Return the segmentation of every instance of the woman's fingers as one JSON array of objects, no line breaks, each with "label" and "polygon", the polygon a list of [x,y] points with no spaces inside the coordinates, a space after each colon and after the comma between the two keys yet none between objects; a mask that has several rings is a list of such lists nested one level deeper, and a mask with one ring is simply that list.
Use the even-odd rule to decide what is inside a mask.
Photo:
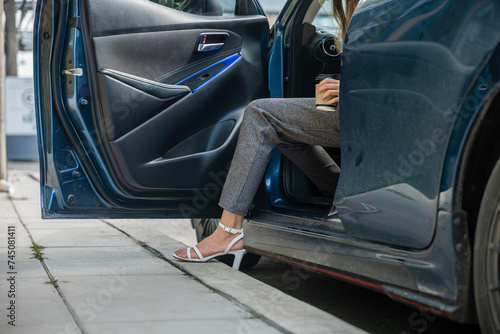
[{"label": "woman's fingers", "polygon": [[322,81],[321,81],[318,86],[318,91],[321,92],[328,90],[335,90],[338,92],[340,88],[340,84],[338,80],[332,79],[326,79]]},{"label": "woman's fingers", "polygon": [[318,88],[318,93],[322,95],[322,98],[330,104],[336,103],[337,102],[338,104],[339,98],[340,82],[337,80],[329,78],[327,78],[319,83]]},{"label": "woman's fingers", "polygon": [[333,85],[340,86],[340,81],[335,79],[327,78],[323,80],[319,83],[319,86],[328,85]]},{"label": "woman's fingers", "polygon": [[334,96],[324,97],[323,95],[323,101],[327,102],[325,103],[328,104],[332,104],[337,103],[339,102],[339,98],[338,96]]},{"label": "woman's fingers", "polygon": [[327,90],[319,93],[324,97],[322,98],[325,98],[331,96],[337,96],[339,95],[339,91],[337,90]]},{"label": "woman's fingers", "polygon": [[339,80],[331,78],[326,78],[320,82],[320,84],[323,83],[334,83],[339,84],[340,82]]}]

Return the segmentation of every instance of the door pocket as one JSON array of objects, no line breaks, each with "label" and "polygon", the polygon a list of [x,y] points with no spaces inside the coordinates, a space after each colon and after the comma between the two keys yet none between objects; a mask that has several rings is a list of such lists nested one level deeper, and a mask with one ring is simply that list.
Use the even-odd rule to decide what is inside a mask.
[{"label": "door pocket", "polygon": [[130,75],[116,71],[107,69],[101,70],[98,75],[100,86],[105,88],[101,97],[104,122],[109,140],[116,140],[147,121],[179,100],[190,93],[191,91],[188,87],[181,85],[168,85]]},{"label": "door pocket", "polygon": [[211,151],[221,147],[229,138],[236,124],[236,120],[226,120],[204,129],[190,137],[165,153],[162,158],[165,159],[172,159],[184,156]]}]

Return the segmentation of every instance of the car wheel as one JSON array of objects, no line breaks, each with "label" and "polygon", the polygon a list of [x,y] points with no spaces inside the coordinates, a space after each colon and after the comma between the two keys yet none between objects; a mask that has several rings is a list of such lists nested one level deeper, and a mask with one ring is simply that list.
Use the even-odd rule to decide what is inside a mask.
[{"label": "car wheel", "polygon": [[500,159],[499,159],[488,181],[481,203],[475,235],[473,266],[474,274],[474,290],[478,317],[482,333],[500,333],[500,190]]},{"label": "car wheel", "polygon": [[[206,238],[214,232],[218,225],[218,219],[206,219],[192,219],[192,223],[196,231],[197,242],[199,242]],[[246,253],[243,258],[240,266],[240,270],[247,269],[252,267],[257,264],[261,256],[251,253]],[[234,256],[230,255],[226,255],[218,258],[218,260],[230,266],[233,264]]]}]

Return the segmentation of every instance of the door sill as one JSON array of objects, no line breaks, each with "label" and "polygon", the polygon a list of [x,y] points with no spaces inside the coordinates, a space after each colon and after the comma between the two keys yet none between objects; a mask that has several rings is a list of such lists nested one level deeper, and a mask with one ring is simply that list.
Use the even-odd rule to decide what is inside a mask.
[{"label": "door sill", "polygon": [[323,210],[323,215],[318,215],[317,213],[303,212],[295,212],[292,214],[288,214],[265,210],[254,210],[250,216],[249,221],[263,224],[267,224],[285,228],[327,236],[332,236],[346,238],[346,233],[341,221],[336,212],[326,215]]}]

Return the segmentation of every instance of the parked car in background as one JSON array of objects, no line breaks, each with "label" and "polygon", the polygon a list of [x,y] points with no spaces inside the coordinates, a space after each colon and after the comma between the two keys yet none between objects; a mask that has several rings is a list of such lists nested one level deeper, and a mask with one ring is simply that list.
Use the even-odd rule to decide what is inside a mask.
[{"label": "parked car in background", "polygon": [[35,26],[35,88],[40,154],[42,214],[43,218],[176,217],[192,218],[200,238],[208,234],[220,212],[218,197],[233,153],[245,105],[260,97],[313,97],[316,74],[340,72],[342,87],[340,98],[341,149],[327,148],[342,170],[334,198],[324,198],[295,166],[275,151],[245,226],[245,247],[254,255],[267,256],[309,268],[385,294],[394,300],[458,322],[480,322],[483,333],[500,332],[500,131],[500,2],[493,0],[361,0],[352,20],[342,57],[333,46],[337,27],[327,27],[319,0],[288,1],[271,30],[257,0],[199,0],[187,2],[152,3],[146,0],[71,0],[63,2],[39,0]]}]

